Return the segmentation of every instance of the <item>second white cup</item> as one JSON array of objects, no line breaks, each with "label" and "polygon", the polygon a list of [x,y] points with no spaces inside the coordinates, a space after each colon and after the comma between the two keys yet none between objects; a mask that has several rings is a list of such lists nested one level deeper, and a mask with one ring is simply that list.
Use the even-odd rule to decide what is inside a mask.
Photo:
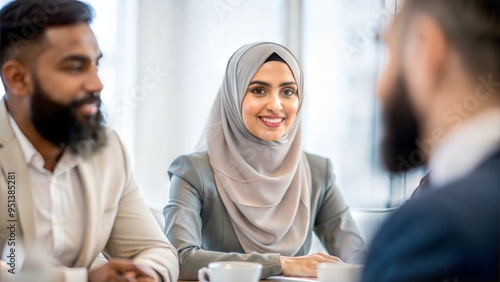
[{"label": "second white cup", "polygon": [[206,267],[201,268],[198,273],[198,278],[200,282],[207,282],[206,276],[207,274],[211,282],[257,282],[259,281],[262,269],[262,265],[258,263],[249,262],[231,261],[226,261],[224,262],[215,262],[211,263]]},{"label": "second white cup", "polygon": [[358,282],[360,281],[363,268],[363,265],[354,264],[334,263],[319,263],[317,266],[317,277],[320,282]]}]

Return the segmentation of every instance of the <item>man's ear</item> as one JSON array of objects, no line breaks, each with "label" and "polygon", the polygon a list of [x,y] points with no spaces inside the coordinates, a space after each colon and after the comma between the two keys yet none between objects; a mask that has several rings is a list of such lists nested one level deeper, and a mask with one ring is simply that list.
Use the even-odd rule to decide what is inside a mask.
[{"label": "man's ear", "polygon": [[29,67],[25,64],[17,60],[8,60],[3,64],[1,69],[2,73],[3,81],[6,87],[7,91],[16,96],[21,98],[22,97],[30,95],[32,92],[32,76]]}]

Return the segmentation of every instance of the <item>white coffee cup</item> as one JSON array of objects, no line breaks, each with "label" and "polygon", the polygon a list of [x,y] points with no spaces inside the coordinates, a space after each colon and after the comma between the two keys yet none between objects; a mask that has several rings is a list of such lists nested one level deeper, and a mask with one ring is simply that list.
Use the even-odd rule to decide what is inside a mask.
[{"label": "white coffee cup", "polygon": [[363,268],[363,265],[356,264],[334,263],[318,263],[317,268],[317,275],[318,281],[323,282],[356,282],[360,281]]},{"label": "white coffee cup", "polygon": [[201,268],[198,272],[198,278],[200,282],[207,282],[206,275],[210,278],[210,282],[258,282],[260,279],[262,269],[262,265],[258,263],[249,262],[231,261],[226,261],[222,262],[213,262],[208,265],[208,268],[206,267]]}]

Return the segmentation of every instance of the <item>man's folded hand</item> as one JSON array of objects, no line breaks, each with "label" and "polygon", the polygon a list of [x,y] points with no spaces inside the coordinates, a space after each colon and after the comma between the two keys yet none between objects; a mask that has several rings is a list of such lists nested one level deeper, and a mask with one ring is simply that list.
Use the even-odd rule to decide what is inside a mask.
[{"label": "man's folded hand", "polygon": [[132,261],[120,260],[112,260],[100,267],[89,272],[88,277],[88,282],[106,282],[110,281],[117,282],[154,282],[154,275],[150,272],[154,271],[146,268],[147,267],[139,266],[135,265]]}]

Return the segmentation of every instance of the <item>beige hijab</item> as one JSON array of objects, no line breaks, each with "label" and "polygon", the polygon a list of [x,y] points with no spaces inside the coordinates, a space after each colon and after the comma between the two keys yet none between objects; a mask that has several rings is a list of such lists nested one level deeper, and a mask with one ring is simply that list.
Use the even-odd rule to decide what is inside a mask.
[{"label": "beige hijab", "polygon": [[[227,210],[237,236],[245,252],[278,253],[285,255],[294,255],[304,243],[310,222],[310,193],[311,179],[309,165],[301,146],[301,120],[302,104],[304,99],[302,74],[296,59],[286,48],[277,44],[260,42],[243,46],[229,60],[224,79],[211,112],[206,130],[206,144],[218,191]],[[300,105],[295,122],[288,131],[279,141],[273,142],[264,141],[251,134],[244,125],[241,109],[243,99],[249,84],[257,71],[273,53],[279,55],[289,66],[298,85]]]}]

